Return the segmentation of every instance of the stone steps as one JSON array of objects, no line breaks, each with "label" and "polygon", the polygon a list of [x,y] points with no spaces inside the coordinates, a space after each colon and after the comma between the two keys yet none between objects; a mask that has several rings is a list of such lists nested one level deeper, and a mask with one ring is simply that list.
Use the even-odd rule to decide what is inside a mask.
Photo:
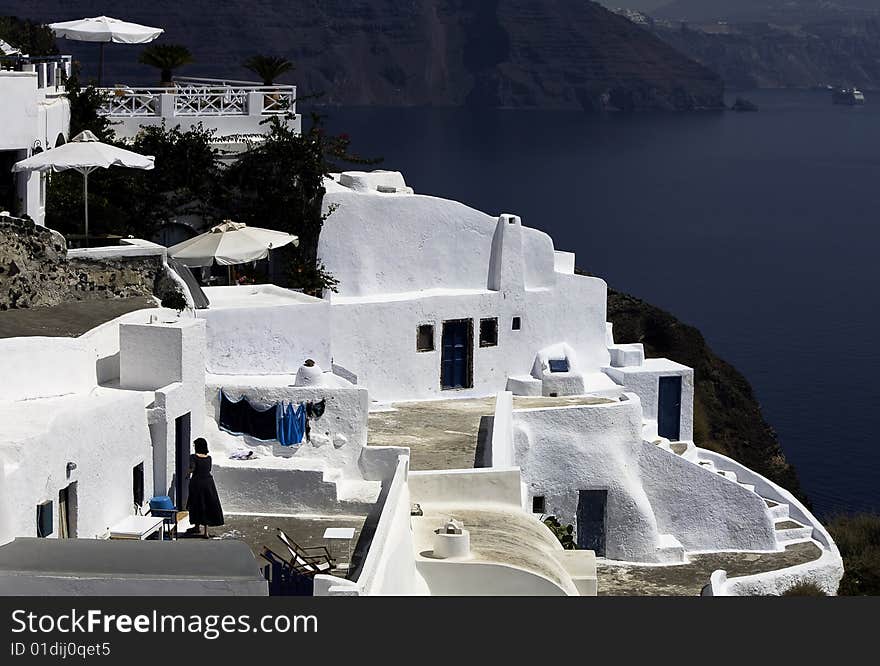
[{"label": "stone steps", "polygon": [[813,529],[789,518],[790,517],[786,517],[775,520],[774,525],[776,532],[777,542],[781,545],[786,545],[795,542],[809,540],[812,538]]}]

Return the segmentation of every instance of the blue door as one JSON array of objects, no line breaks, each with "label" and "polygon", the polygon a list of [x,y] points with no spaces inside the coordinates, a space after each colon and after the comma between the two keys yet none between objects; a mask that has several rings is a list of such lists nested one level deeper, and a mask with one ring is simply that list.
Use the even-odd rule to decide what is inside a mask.
[{"label": "blue door", "polygon": [[597,557],[604,557],[606,549],[606,518],[607,490],[603,489],[596,490],[579,490],[577,513],[577,549],[592,550]]},{"label": "blue door", "polygon": [[441,361],[441,386],[443,390],[451,389],[472,388],[472,360],[471,353],[473,338],[473,324],[471,319],[443,321]]},{"label": "blue door", "polygon": [[659,377],[658,418],[658,434],[672,441],[678,441],[680,437],[680,424],[682,381],[680,376]]}]

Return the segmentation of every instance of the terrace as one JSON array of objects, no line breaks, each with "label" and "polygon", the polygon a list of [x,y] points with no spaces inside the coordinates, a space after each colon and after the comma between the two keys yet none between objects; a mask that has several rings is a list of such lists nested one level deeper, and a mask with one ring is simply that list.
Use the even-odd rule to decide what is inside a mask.
[{"label": "terrace", "polygon": [[270,117],[284,117],[299,130],[300,116],[296,114],[296,86],[280,85],[265,86],[255,82],[220,79],[176,77],[172,86],[147,88],[122,85],[99,89],[105,99],[100,113],[111,119],[117,134],[122,138],[133,138],[141,127],[148,125],[160,125],[164,120],[169,126],[180,125],[182,129],[188,129],[200,123],[207,129],[216,130],[220,138],[256,136],[266,132],[266,124],[260,124]]}]

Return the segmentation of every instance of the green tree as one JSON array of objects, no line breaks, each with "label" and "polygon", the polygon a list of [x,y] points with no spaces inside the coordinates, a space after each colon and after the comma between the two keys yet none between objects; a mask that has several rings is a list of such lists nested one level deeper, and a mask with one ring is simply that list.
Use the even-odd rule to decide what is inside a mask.
[{"label": "green tree", "polygon": [[19,49],[24,53],[33,56],[57,55],[59,51],[56,44],[54,33],[45,25],[33,21],[12,16],[0,16],[0,39]]},{"label": "green tree", "polygon": [[166,85],[172,82],[173,71],[185,65],[193,62],[192,54],[186,46],[175,44],[155,44],[144,49],[140,56],[139,62],[161,70],[161,82]]},{"label": "green tree", "polygon": [[67,97],[69,101],[71,114],[70,127],[70,136],[74,137],[85,129],[91,131],[102,141],[107,142],[112,141],[114,134],[109,119],[100,113],[103,100],[102,95],[92,83],[83,88],[79,74],[79,65],[75,63],[72,75],[64,81]]},{"label": "green tree", "polygon": [[255,73],[261,80],[265,86],[270,86],[274,85],[275,81],[284,74],[295,69],[295,65],[290,61],[284,58],[276,56],[256,55],[244,62],[243,66],[247,69]]},{"label": "green tree", "polygon": [[350,152],[350,138],[346,135],[329,135],[325,130],[322,117],[312,113],[310,128],[299,135],[280,116],[269,119],[269,132],[262,141],[253,144],[225,173],[223,192],[225,196],[224,206],[229,218],[248,224],[292,233],[299,237],[299,247],[289,246],[278,251],[289,263],[289,285],[317,295],[325,288],[333,289],[337,283],[317,260],[318,238],[326,216],[321,212],[324,193],[323,178],[344,163],[374,164],[380,161],[358,157]]},{"label": "green tree", "polygon": [[[89,179],[90,225],[94,234],[131,235],[149,240],[161,226],[180,216],[197,216],[210,224],[215,216],[214,204],[220,172],[219,154],[213,143],[214,132],[199,126],[183,132],[178,126],[168,130],[164,125],[142,128],[131,144],[122,144],[125,148],[155,157],[155,168],[149,172],[115,167],[93,172]],[[52,174],[47,201],[47,225],[64,233],[82,233],[82,176],[74,171]]]}]

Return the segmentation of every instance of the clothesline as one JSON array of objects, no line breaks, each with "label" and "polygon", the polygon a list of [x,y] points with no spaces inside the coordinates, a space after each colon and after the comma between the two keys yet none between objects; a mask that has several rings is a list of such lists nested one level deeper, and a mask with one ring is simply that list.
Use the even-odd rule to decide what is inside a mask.
[{"label": "clothesline", "polygon": [[220,429],[238,436],[248,435],[262,441],[276,440],[283,446],[292,446],[302,443],[304,436],[307,441],[310,434],[309,419],[319,419],[325,411],[326,399],[316,402],[309,401],[298,403],[283,401],[265,408],[256,407],[244,396],[236,400],[229,399],[221,387],[220,392],[220,412],[218,421]]}]

